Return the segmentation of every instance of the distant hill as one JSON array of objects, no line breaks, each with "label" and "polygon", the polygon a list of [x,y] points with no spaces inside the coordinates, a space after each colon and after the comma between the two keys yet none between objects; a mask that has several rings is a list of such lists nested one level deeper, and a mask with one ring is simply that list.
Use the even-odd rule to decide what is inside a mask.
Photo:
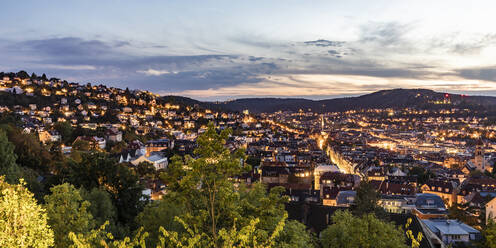
[{"label": "distant hill", "polygon": [[[285,111],[291,111],[295,112],[300,110],[318,112],[337,112],[350,110],[384,108],[403,108],[408,107],[420,109],[432,109],[463,108],[480,111],[485,114],[490,113],[496,117],[496,97],[484,96],[471,96],[455,94],[448,94],[425,89],[393,89],[391,90],[383,90],[361,96],[320,100],[312,100],[300,98],[247,98],[221,102],[205,102],[181,96],[161,96],[156,99],[158,103],[167,103],[178,104],[181,108],[190,107],[201,109],[207,108],[218,111],[231,111],[240,112],[246,109],[253,113]],[[62,97],[56,94],[55,90],[70,87],[80,90],[80,94],[74,97],[87,101],[91,100],[84,94],[93,91],[91,84],[70,83],[66,81],[55,78],[48,79],[46,75],[38,76],[34,72],[30,75],[24,71],[16,72],[0,72],[0,81],[6,76],[8,83],[0,86],[0,106],[12,107],[16,105],[27,106],[31,103],[36,103],[41,106],[48,106],[59,102]],[[113,95],[118,94],[139,100],[149,101],[152,94],[147,91],[135,90],[131,91],[112,87],[108,88],[104,85],[92,85],[100,91],[107,91]],[[16,85],[24,88],[28,87],[19,83],[23,80],[29,80],[36,88],[33,96],[8,93],[7,88]],[[54,91],[46,97],[40,93],[42,89]],[[116,101],[105,100],[112,107],[118,107]],[[54,88],[46,85],[58,85]],[[93,102],[98,101],[92,98]]]},{"label": "distant hill", "polygon": [[425,89],[395,89],[391,90],[383,90],[361,96],[321,100],[313,100],[294,98],[248,98],[212,104],[219,106],[223,109],[231,111],[241,111],[247,109],[251,112],[257,113],[266,112],[286,111],[311,110],[317,112],[335,112],[359,109],[386,108],[402,108],[409,107],[423,109],[436,109],[450,107],[476,109],[481,109],[496,108],[496,97],[484,96],[470,96],[455,94],[448,94]]}]

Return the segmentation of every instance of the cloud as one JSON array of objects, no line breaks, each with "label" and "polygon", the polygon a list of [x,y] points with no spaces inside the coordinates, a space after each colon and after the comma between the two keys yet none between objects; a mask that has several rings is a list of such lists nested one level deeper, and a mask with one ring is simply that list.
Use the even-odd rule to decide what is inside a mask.
[{"label": "cloud", "polygon": [[458,42],[452,45],[451,52],[458,54],[464,55],[469,54],[478,54],[484,49],[490,46],[494,46],[496,43],[496,34],[487,34],[482,36],[470,39],[468,41],[464,41]]},{"label": "cloud", "polygon": [[168,74],[172,73],[176,74],[179,72],[171,72],[167,70],[159,70],[149,69],[147,70],[139,70],[136,72],[141,73],[142,73],[148,76],[158,76],[166,74]]},{"label": "cloud", "polygon": [[468,68],[460,69],[456,70],[456,73],[460,76],[464,78],[471,79],[475,79],[487,81],[492,81],[496,86],[496,65],[494,66]]},{"label": "cloud", "polygon": [[14,45],[14,48],[21,51],[48,56],[99,56],[107,53],[111,50],[112,46],[108,44],[98,40],[84,40],[80,38],[72,37],[66,37],[62,38],[58,38],[34,40],[30,40],[19,43]]},{"label": "cloud", "polygon": [[52,69],[71,70],[96,70],[97,68],[96,66],[90,65],[62,65],[48,64],[44,64],[43,67],[46,68]]},{"label": "cloud", "polygon": [[320,47],[341,47],[346,44],[346,42],[340,41],[333,41],[322,39],[318,39],[320,40],[309,41],[305,41],[304,44],[307,45],[315,46]]},{"label": "cloud", "polygon": [[412,28],[412,26],[407,24],[402,24],[395,22],[386,22],[384,23],[372,22],[365,25],[361,26],[361,32],[359,41],[363,43],[374,43],[378,44],[382,46],[393,46],[398,45],[403,46],[407,44],[407,42],[404,37]]}]

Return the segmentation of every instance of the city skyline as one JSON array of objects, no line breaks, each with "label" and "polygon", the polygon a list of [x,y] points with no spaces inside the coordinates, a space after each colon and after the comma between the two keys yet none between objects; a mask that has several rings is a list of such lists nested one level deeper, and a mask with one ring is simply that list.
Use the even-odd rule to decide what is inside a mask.
[{"label": "city skyline", "polygon": [[73,2],[54,1],[50,4],[34,1],[16,2],[7,0],[4,4],[4,13],[0,18],[5,27],[0,32],[0,52],[3,58],[0,62],[0,71],[15,71],[24,70],[79,82],[101,83],[118,87],[148,90],[163,95],[182,95],[201,100],[222,100],[247,97],[302,97],[312,99],[322,99],[364,94],[383,89],[402,88],[424,88],[448,92],[496,96],[496,68],[490,60],[496,52],[496,35],[490,25],[495,18],[491,12],[491,1],[482,2],[478,5],[469,5],[461,1],[449,1],[404,3],[396,1],[377,1],[372,4],[365,1],[351,1],[336,3],[317,1],[310,6],[297,1],[252,1],[245,3],[203,1],[199,3],[190,1],[170,2],[149,1],[145,4],[131,1],[102,3],[95,1]]}]

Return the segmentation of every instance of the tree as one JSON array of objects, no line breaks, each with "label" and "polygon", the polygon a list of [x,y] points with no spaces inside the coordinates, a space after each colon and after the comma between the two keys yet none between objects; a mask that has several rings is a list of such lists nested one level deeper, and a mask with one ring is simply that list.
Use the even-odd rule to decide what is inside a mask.
[{"label": "tree", "polygon": [[385,211],[382,207],[378,206],[379,194],[375,189],[368,181],[361,181],[359,185],[356,190],[356,198],[354,204],[352,208],[353,214],[360,216],[365,214],[374,213],[381,218],[385,217]]},{"label": "tree", "polygon": [[52,162],[52,156],[48,150],[41,144],[37,137],[32,134],[24,133],[18,128],[11,125],[8,125],[3,127],[7,134],[9,141],[15,146],[14,151],[17,156],[16,162],[19,166],[24,167],[28,167],[35,170],[39,172],[49,172]]},{"label": "tree", "polygon": [[417,180],[419,185],[423,185],[424,184],[432,177],[432,173],[429,171],[421,167],[413,167],[408,171],[408,175],[411,176],[417,176]]},{"label": "tree", "polygon": [[462,221],[462,222],[471,226],[479,226],[480,224],[474,209],[467,203],[466,204],[462,204],[454,203],[448,209],[448,217],[451,219],[456,219]]},{"label": "tree", "polygon": [[104,190],[98,188],[94,188],[89,191],[83,188],[79,189],[81,196],[84,200],[89,202],[90,204],[87,209],[90,214],[92,215],[94,220],[95,220],[96,226],[100,226],[104,224],[107,220],[112,226],[116,220],[117,216],[117,212],[113,204],[112,199],[110,194]]},{"label": "tree", "polygon": [[269,248],[274,247],[276,240],[284,226],[287,214],[281,219],[277,226],[271,234],[265,237],[265,235],[259,235],[260,230],[256,228],[259,221],[259,218],[252,219],[249,224],[238,229],[236,221],[231,228],[223,228],[219,230],[219,238],[215,244],[209,235],[192,229],[183,221],[180,218],[176,217],[176,221],[180,222],[183,225],[187,235],[183,236],[179,236],[177,232],[170,232],[161,227],[160,230],[161,234],[159,247],[221,247],[226,248],[230,247],[249,248]]},{"label": "tree", "polygon": [[[268,194],[265,185],[261,183],[255,183],[249,189],[242,184],[237,190],[239,193],[239,198],[233,201],[233,205],[230,210],[231,214],[236,218],[239,223],[243,226],[249,225],[250,221],[255,218],[259,218],[259,222],[256,227],[267,234],[274,230],[280,221],[284,216],[286,214],[285,205],[290,199],[286,196],[282,196],[285,190],[283,187],[275,187],[271,188]],[[305,233],[300,234],[304,235]]]},{"label": "tree", "polygon": [[143,186],[138,181],[139,179],[136,173],[126,165],[117,163],[114,159],[109,158],[105,153],[89,153],[83,156],[81,162],[75,163],[71,163],[69,167],[70,171],[67,180],[71,183],[78,187],[83,187],[87,190],[91,190],[95,188],[105,189],[111,196],[112,201],[117,210],[117,220],[122,223],[130,224],[142,209],[145,203],[142,194]]},{"label": "tree", "polygon": [[248,157],[246,161],[246,163],[254,167],[260,165],[261,159],[259,157],[249,156]]},{"label": "tree", "polygon": [[89,233],[94,226],[94,220],[88,209],[90,203],[82,198],[78,189],[77,189],[72,185],[65,183],[65,184],[54,186],[50,190],[53,194],[45,196],[45,206],[49,218],[48,222],[53,229],[55,236],[55,247],[67,247],[72,243],[67,235],[71,232],[85,234]]},{"label": "tree", "polygon": [[136,234],[133,238],[126,237],[120,240],[116,239],[113,235],[106,230],[108,223],[106,223],[99,228],[93,230],[87,234],[77,234],[73,232],[70,232],[69,235],[71,242],[70,248],[92,248],[96,247],[109,248],[118,248],[139,247],[143,248],[146,247],[146,240],[148,236],[147,232],[142,232],[142,228],[139,229]]},{"label": "tree", "polygon": [[217,246],[217,239],[219,227],[219,220],[225,212],[220,210],[224,207],[229,207],[233,196],[233,189],[228,186],[232,185],[229,179],[236,175],[240,174],[245,168],[241,162],[244,158],[244,152],[241,150],[231,153],[229,149],[224,146],[231,130],[227,129],[219,133],[216,132],[214,125],[210,123],[206,132],[197,138],[198,147],[194,152],[196,159],[186,156],[186,166],[188,169],[184,177],[180,179],[180,189],[190,194],[191,199],[196,199],[197,203],[192,204],[201,204],[201,207],[195,209],[197,215],[207,217],[198,223],[203,230],[208,225],[208,232],[214,245]]},{"label": "tree", "polygon": [[83,140],[82,139],[80,140],[75,141],[72,147],[74,150],[81,151],[90,151],[91,149],[91,145],[89,141]]},{"label": "tree", "polygon": [[142,212],[137,216],[137,224],[143,228],[145,232],[149,233],[149,238],[147,241],[147,245],[150,247],[155,247],[160,241],[161,232],[158,230],[162,227],[169,231],[180,232],[180,233],[185,231],[180,223],[175,220],[175,216],[179,216],[185,212],[183,212],[185,208],[184,203],[176,198],[172,192],[172,195],[167,195],[161,200],[152,202],[146,206]]},{"label": "tree", "polygon": [[17,77],[22,78],[20,79],[25,79],[29,78],[29,74],[25,71],[22,70],[17,73]]},{"label": "tree", "polygon": [[[176,220],[176,226],[169,228],[164,227],[163,233],[169,242],[178,246],[198,246],[219,247],[232,245],[241,246],[249,244],[244,241],[247,237],[252,239],[251,245],[256,246],[262,245],[273,246],[279,242],[283,248],[312,239],[306,231],[296,234],[294,229],[305,230],[302,226],[298,226],[293,222],[286,222],[285,204],[288,200],[288,196],[281,196],[284,190],[282,187],[274,187],[267,194],[267,190],[263,184],[257,183],[248,188],[243,184],[237,185],[231,180],[243,172],[249,170],[249,166],[243,163],[245,157],[242,149],[232,152],[225,147],[225,141],[231,131],[227,129],[218,133],[212,124],[209,124],[208,130],[197,139],[198,147],[194,152],[195,158],[187,156],[183,159],[178,156],[173,157],[165,173],[161,174],[160,178],[167,184],[169,191],[168,200],[177,203],[177,208],[183,211],[175,217],[173,213],[168,213],[163,216],[164,222],[173,224],[172,220]],[[179,231],[174,231],[178,224],[182,225]],[[273,240],[268,243],[258,242],[262,240]],[[284,230],[286,223],[290,226]],[[302,236],[299,241],[297,235]],[[282,236],[280,240],[275,238]]]},{"label": "tree", "polygon": [[138,164],[135,169],[140,178],[151,179],[151,180],[155,179],[155,177],[157,173],[156,169],[153,164],[147,161],[145,161]]},{"label": "tree", "polygon": [[118,154],[125,150],[127,146],[127,143],[123,141],[119,141],[121,142],[117,142],[113,144],[111,144],[107,143],[107,146],[110,147],[110,152],[113,154]]},{"label": "tree", "polygon": [[23,180],[24,180],[29,191],[33,193],[35,197],[38,201],[42,201],[43,200],[43,196],[47,193],[45,187],[44,181],[40,181],[40,174],[34,170],[29,168],[23,167],[25,168],[17,167],[20,168],[20,172],[22,175]]},{"label": "tree", "polygon": [[484,241],[484,246],[482,247],[491,248],[496,248],[496,224],[491,218],[483,231]]},{"label": "tree", "polygon": [[311,248],[312,247],[317,247],[316,243],[317,241],[315,237],[307,230],[305,225],[297,221],[293,220],[287,220],[285,224],[283,229],[280,234],[275,240],[274,247],[280,248],[301,247]]},{"label": "tree", "polygon": [[337,211],[332,217],[333,224],[321,232],[321,243],[323,248],[352,248],[356,247],[367,248],[396,248],[407,247],[405,244],[405,237],[402,231],[392,224],[380,220],[373,214],[365,214],[361,217],[356,217],[347,211]]},{"label": "tree", "polygon": [[27,190],[23,181],[16,185],[9,184],[0,176],[0,247],[40,247],[38,248],[51,247],[54,243],[53,232],[47,224],[47,215],[42,207],[38,205],[32,194]]},{"label": "tree", "polygon": [[0,130],[0,174],[5,175],[5,180],[10,183],[16,183],[19,178],[21,177],[22,173],[21,169],[19,167],[16,163],[17,156],[14,152],[14,145],[10,142],[9,142],[5,133],[3,130]]},{"label": "tree", "polygon": [[408,218],[407,221],[407,222],[405,225],[406,232],[405,233],[409,242],[410,242],[411,246],[411,248],[419,248],[421,244],[420,242],[422,241],[423,237],[423,233],[421,232],[417,232],[416,236],[409,228],[412,222],[412,218]]},{"label": "tree", "polygon": [[73,129],[72,125],[68,122],[58,122],[54,124],[54,129],[57,130],[60,134],[62,138],[62,140],[64,144],[68,144],[72,141],[73,137]]}]

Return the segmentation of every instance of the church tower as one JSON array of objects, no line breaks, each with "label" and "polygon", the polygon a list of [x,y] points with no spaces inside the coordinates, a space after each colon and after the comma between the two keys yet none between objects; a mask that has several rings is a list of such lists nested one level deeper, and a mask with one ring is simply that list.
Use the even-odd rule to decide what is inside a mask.
[{"label": "church tower", "polygon": [[488,168],[486,168],[484,152],[484,144],[480,138],[476,145],[474,161],[474,165],[476,166],[476,169],[481,171],[483,172]]}]

